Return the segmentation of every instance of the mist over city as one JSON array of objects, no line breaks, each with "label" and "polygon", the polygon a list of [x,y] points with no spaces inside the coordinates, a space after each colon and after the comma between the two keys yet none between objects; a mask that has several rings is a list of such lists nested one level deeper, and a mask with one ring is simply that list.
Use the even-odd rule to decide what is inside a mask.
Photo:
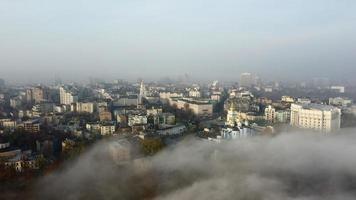
[{"label": "mist over city", "polygon": [[152,157],[138,159],[130,165],[118,167],[114,165],[116,156],[110,149],[117,144],[113,141],[96,145],[68,168],[45,178],[36,185],[38,189],[37,198],[50,199],[142,199],[146,198],[159,199],[280,199],[353,199],[355,194],[353,178],[355,177],[355,162],[352,158],[355,152],[354,142],[356,138],[352,134],[353,130],[347,130],[343,133],[329,137],[325,137],[305,132],[295,132],[278,136],[274,138],[258,138],[237,140],[223,145],[212,145],[208,143],[194,140],[184,141],[176,147],[172,149],[165,150]]},{"label": "mist over city", "polygon": [[191,1],[185,0],[123,0],[89,1],[1,0],[0,5],[0,199],[52,200],[142,200],[228,200],[356,200],[356,81],[354,77],[356,72],[356,1],[348,0],[268,0],[264,1],[252,0]]}]

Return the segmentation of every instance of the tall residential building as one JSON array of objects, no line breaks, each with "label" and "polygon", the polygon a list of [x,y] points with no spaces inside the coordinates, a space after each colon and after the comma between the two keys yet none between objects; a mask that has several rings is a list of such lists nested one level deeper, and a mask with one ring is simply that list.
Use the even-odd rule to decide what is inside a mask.
[{"label": "tall residential building", "polygon": [[28,102],[32,102],[33,98],[32,89],[27,89],[26,92],[26,101]]},{"label": "tall residential building", "polygon": [[138,100],[138,104],[141,105],[143,104],[143,98],[145,97],[146,89],[145,91],[145,86],[143,82],[144,81],[141,81],[139,95]]},{"label": "tall residential building", "polygon": [[276,112],[275,108],[274,108],[270,105],[266,108],[265,109],[265,119],[270,122],[274,123],[276,118]]},{"label": "tall residential building", "polygon": [[293,126],[302,128],[311,129],[317,130],[323,132],[329,132],[334,131],[340,129],[341,119],[341,110],[335,107],[326,105],[316,104],[291,104],[291,118],[290,124]]},{"label": "tall residential building", "polygon": [[78,96],[77,96],[71,92],[66,90],[64,87],[60,87],[60,104],[68,105],[72,105],[70,104],[78,102]]},{"label": "tall residential building", "polygon": [[43,101],[48,100],[48,93],[49,93],[47,89],[43,87],[37,87],[33,88],[33,93],[32,91],[33,99],[36,103],[39,103]]},{"label": "tall residential building", "polygon": [[290,122],[290,118],[291,112],[288,108],[288,110],[282,110],[276,111],[275,116],[276,114],[276,122],[279,123],[288,123]]},{"label": "tall residential building", "polygon": [[45,101],[47,101],[49,98],[49,93],[48,88],[42,87],[43,86],[38,86],[26,90],[26,98],[27,102],[32,102],[39,103]]}]

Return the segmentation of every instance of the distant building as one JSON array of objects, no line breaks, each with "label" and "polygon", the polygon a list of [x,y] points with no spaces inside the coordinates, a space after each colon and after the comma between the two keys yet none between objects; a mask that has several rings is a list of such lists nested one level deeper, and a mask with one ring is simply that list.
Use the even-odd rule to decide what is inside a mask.
[{"label": "distant building", "polygon": [[31,151],[21,151],[21,150],[17,152],[15,156],[11,157],[4,162],[5,166],[14,168],[17,172],[21,172],[25,169],[23,168],[32,169],[39,169],[37,158],[39,156],[33,156]]},{"label": "distant building", "polygon": [[67,90],[63,87],[60,87],[59,92],[60,90],[60,104],[68,105],[72,105],[70,104],[74,103],[78,102],[78,96],[71,92]]},{"label": "distant building", "polygon": [[112,121],[112,113],[108,111],[102,111],[104,112],[100,112],[99,115],[100,121]]},{"label": "distant building", "polygon": [[128,124],[128,119],[126,115],[122,114],[117,114],[116,117],[116,121],[122,126],[124,126]]},{"label": "distant building", "polygon": [[102,124],[100,127],[100,131],[101,135],[111,135],[115,133],[115,125],[111,123],[106,123],[108,124]]},{"label": "distant building", "polygon": [[128,125],[131,127],[137,125],[146,125],[147,123],[147,116],[145,115],[129,115],[128,120]]},{"label": "distant building", "polygon": [[236,104],[237,110],[237,111],[245,113],[252,112],[256,113],[260,112],[260,107],[255,100],[253,96],[248,95],[248,93],[245,94],[239,93],[239,95],[232,98],[227,99],[225,103],[224,108],[226,111],[229,107],[229,103],[230,105],[232,101],[233,102]]},{"label": "distant building", "polygon": [[36,86],[38,87],[31,88],[26,90],[26,98],[28,102],[32,102],[39,103],[44,101],[48,101],[49,99],[49,92],[48,88],[47,88],[40,86]]},{"label": "distant building", "polygon": [[177,125],[173,126],[167,126],[156,131],[160,135],[167,136],[180,135],[184,133],[187,129],[186,126],[182,125]]},{"label": "distant building", "polygon": [[257,77],[250,73],[242,73],[240,76],[240,86],[243,87],[251,87],[257,84]]},{"label": "distant building", "polygon": [[117,100],[113,102],[113,105],[118,107],[133,106],[137,106],[139,101],[138,96],[136,95],[131,95],[129,96],[120,96]]},{"label": "distant building", "polygon": [[229,92],[229,97],[232,98],[240,98],[244,99],[251,100],[255,97],[254,96],[250,91],[242,90],[238,90],[234,89],[230,91]]},{"label": "distant building", "polygon": [[312,101],[308,98],[298,98],[297,101],[297,103],[304,104],[310,104],[311,102]]},{"label": "distant building", "polygon": [[270,93],[273,92],[273,87],[265,87],[264,90],[266,93]]},{"label": "distant building", "polygon": [[6,149],[6,148],[10,147],[10,145],[9,141],[5,140],[1,135],[0,138],[0,150]]},{"label": "distant building", "polygon": [[10,107],[15,108],[13,109],[18,109],[22,104],[22,100],[18,97],[13,97],[15,98],[11,98],[10,101]]},{"label": "distant building", "polygon": [[334,131],[340,129],[341,121],[341,110],[335,107],[326,105],[316,104],[291,104],[291,119],[290,124],[297,127],[317,130],[323,132],[329,132]]},{"label": "distant building", "polygon": [[0,127],[6,129],[15,129],[15,128],[17,124],[18,123],[14,120],[8,119],[0,119]]},{"label": "distant building", "polygon": [[[74,109],[75,107],[75,112],[84,113],[94,113],[94,103],[88,102],[86,103],[80,102],[73,104]],[[72,110],[73,112],[73,109]]]},{"label": "distant building", "polygon": [[236,127],[232,128],[231,127],[227,128],[223,128],[221,131],[221,139],[228,140],[233,140],[243,138],[251,137],[256,135],[256,132],[250,128],[246,127]]},{"label": "distant building", "polygon": [[265,119],[270,122],[273,123],[275,122],[276,115],[276,111],[275,108],[274,108],[270,105],[266,108],[265,109]]},{"label": "distant building", "polygon": [[183,98],[183,94],[182,93],[170,92],[160,92],[159,95],[161,102],[165,103],[169,103],[170,99],[173,98]]},{"label": "distant building", "polygon": [[344,107],[348,107],[352,105],[353,103],[353,101],[351,99],[347,98],[340,97],[337,97],[333,98],[329,98],[329,105],[338,106]]},{"label": "distant building", "polygon": [[294,103],[295,101],[295,99],[293,97],[289,96],[282,96],[281,101],[281,102],[286,103]]},{"label": "distant building", "polygon": [[139,93],[138,100],[138,104],[139,106],[143,105],[143,100],[146,96],[146,88],[143,81],[141,81]]},{"label": "distant building", "polygon": [[160,124],[175,125],[176,123],[176,119],[175,115],[174,115],[170,113],[161,113],[163,114],[159,115],[160,120]]},{"label": "distant building", "polygon": [[276,122],[279,123],[289,123],[290,121],[290,117],[291,111],[289,110],[278,110],[280,111],[276,111]]},{"label": "distant building", "polygon": [[208,101],[204,100],[195,100],[187,98],[177,99],[176,104],[178,109],[186,110],[190,109],[195,115],[200,117],[207,116],[212,116],[213,112],[213,104]]},{"label": "distant building", "polygon": [[211,100],[219,102],[221,99],[221,92],[213,92],[213,94],[211,94]]},{"label": "distant building", "polygon": [[35,120],[31,120],[23,122],[23,129],[27,132],[32,133],[36,133],[40,132],[40,123],[38,119],[33,119]]},{"label": "distant building", "polygon": [[48,99],[49,94],[47,93],[49,93],[47,88],[41,87],[37,87],[33,88],[33,101],[34,99],[35,103],[39,103],[43,101],[47,101]]},{"label": "distant building", "polygon": [[151,115],[155,116],[163,113],[163,109],[161,108],[149,108],[151,109],[147,109],[147,115]]},{"label": "distant building", "polygon": [[38,104],[37,104],[32,107],[32,112],[33,116],[37,116],[38,117],[42,115],[43,114],[45,114],[50,113],[54,111],[54,104],[52,103],[46,102],[42,102]]},{"label": "distant building", "polygon": [[343,86],[331,86],[330,89],[335,91],[339,93],[345,93],[345,87]]},{"label": "distant building", "polygon": [[89,132],[100,133],[101,129],[101,123],[87,123],[86,126],[86,130],[91,131]]}]

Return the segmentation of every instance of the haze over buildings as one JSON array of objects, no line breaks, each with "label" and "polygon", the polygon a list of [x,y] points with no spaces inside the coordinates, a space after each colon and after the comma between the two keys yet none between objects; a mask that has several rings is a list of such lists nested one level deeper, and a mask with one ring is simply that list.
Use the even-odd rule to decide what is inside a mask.
[{"label": "haze over buildings", "polygon": [[174,0],[123,0],[91,1],[1,0],[0,5],[0,199],[59,199],[63,200],[92,199],[184,199],[302,200],[356,199],[356,134],[356,60],[356,0],[350,0],[246,0]]},{"label": "haze over buildings", "polygon": [[9,83],[51,81],[57,76],[65,80],[79,81],[90,77],[135,79],[139,77],[150,79],[169,76],[174,77],[187,73],[197,79],[225,79],[236,80],[238,74],[246,71],[261,74],[261,78],[292,79],[298,80],[318,76],[334,79],[350,79],[355,71],[356,34],[355,15],[356,2],[352,0],[309,0],[292,1],[276,0],[262,1],[254,0],[190,1],[186,0],[174,1],[159,0],[155,1],[78,1],[66,0],[55,2],[41,0],[21,1],[4,0],[0,2],[0,66],[1,74]]},{"label": "haze over buildings", "polygon": [[[287,199],[294,200],[304,199],[313,200],[331,200],[338,199],[349,200],[354,199],[355,192],[354,185],[355,170],[354,166],[356,161],[353,155],[356,150],[354,143],[356,138],[351,134],[355,129],[328,137],[307,133],[301,133],[283,134],[274,138],[257,138],[249,140],[237,140],[217,146],[211,143],[189,140],[181,143],[175,148],[166,150],[152,157],[137,160],[126,166],[117,169],[113,164],[122,152],[122,146],[115,146],[115,141],[99,143],[64,170],[46,177],[35,184],[36,199],[142,199],[148,196],[152,199],[246,199],[260,200],[265,199],[283,200]],[[61,194],[55,191],[64,191]]]}]

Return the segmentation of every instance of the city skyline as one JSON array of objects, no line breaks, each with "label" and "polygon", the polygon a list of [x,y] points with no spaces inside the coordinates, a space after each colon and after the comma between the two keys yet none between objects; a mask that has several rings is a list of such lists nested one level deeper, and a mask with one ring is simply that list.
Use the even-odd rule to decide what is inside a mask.
[{"label": "city skyline", "polygon": [[177,199],[190,200],[220,199],[255,200],[356,200],[356,159],[353,153],[356,153],[356,0],[197,0],[193,1],[185,0],[63,0],[59,1],[37,0],[0,0],[0,171],[1,199],[48,200],[112,199],[149,200]]}]

